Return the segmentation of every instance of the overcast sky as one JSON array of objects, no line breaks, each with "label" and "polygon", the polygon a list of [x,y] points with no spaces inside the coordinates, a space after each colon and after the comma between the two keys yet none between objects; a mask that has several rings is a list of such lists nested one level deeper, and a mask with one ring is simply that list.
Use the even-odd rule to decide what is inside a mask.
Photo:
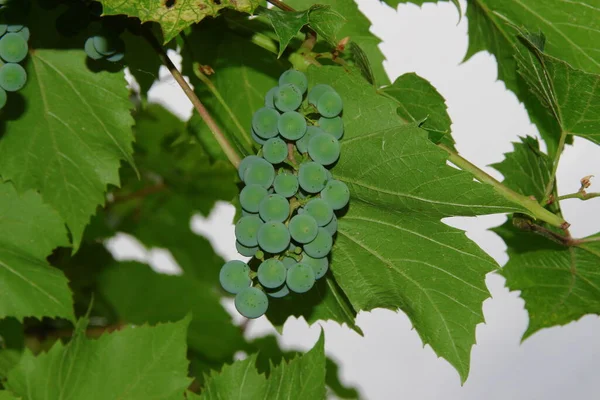
[{"label": "overcast sky", "polygon": [[[461,387],[459,376],[446,361],[437,358],[429,346],[424,347],[405,314],[382,310],[359,314],[357,322],[365,334],[365,338],[334,323],[324,323],[327,354],[339,362],[344,381],[358,386],[364,398],[377,400],[416,399],[530,400],[597,399],[600,389],[600,320],[594,315],[563,327],[543,330],[521,344],[520,339],[527,326],[527,315],[517,293],[509,293],[504,287],[504,279],[491,274],[486,280],[493,297],[483,304],[487,324],[477,327],[477,344],[472,353],[471,373],[465,385]],[[458,150],[468,159],[481,167],[503,160],[503,153],[513,150],[510,142],[524,135],[539,136],[534,126],[530,124],[525,110],[497,78],[496,61],[489,54],[481,53],[461,65],[467,46],[467,22],[465,18],[457,25],[459,15],[451,3],[429,4],[422,8],[412,5],[401,5],[397,12],[376,0],[359,0],[360,9],[373,21],[372,31],[384,40],[381,47],[387,59],[385,66],[391,80],[406,72],[415,72],[430,81],[446,99],[453,123],[452,130]],[[580,178],[592,174],[598,176],[591,189],[600,190],[600,148],[577,137],[573,146],[566,149],[558,171],[560,195],[578,191]],[[193,225],[197,232],[208,236],[219,253],[227,259],[238,258],[234,247],[233,207],[222,203],[206,218],[196,217]],[[445,222],[468,231],[469,236],[502,265],[507,261],[504,243],[486,228],[501,224],[506,217],[496,215],[476,218],[452,218]],[[569,200],[562,203],[566,219],[573,224],[571,231],[575,237],[597,233],[600,219],[600,197],[589,201]],[[191,106],[176,84],[162,70],[163,82],[153,88],[150,98],[162,103],[183,117],[190,116]],[[320,333],[317,325],[310,329],[303,320],[290,319],[286,324],[280,341],[285,348],[306,349],[311,348]],[[122,256],[144,257],[139,248],[124,239],[111,242],[111,247]],[[250,323],[248,336],[260,336],[273,332],[268,321],[263,318]],[[165,271],[172,270],[170,258],[165,252],[153,251],[149,257],[153,265]],[[488,172],[499,178],[501,174],[487,167]]]}]

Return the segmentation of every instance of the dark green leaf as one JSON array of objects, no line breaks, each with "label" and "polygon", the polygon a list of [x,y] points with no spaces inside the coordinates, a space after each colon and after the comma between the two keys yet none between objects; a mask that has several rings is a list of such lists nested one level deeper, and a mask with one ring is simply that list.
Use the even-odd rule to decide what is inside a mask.
[{"label": "dark green leaf", "polygon": [[0,391],[0,400],[20,400],[12,394],[7,391]]},{"label": "dark green leaf", "polygon": [[13,369],[17,365],[19,361],[21,356],[21,352],[13,349],[0,349],[0,379],[4,380],[8,375],[9,371]]}]

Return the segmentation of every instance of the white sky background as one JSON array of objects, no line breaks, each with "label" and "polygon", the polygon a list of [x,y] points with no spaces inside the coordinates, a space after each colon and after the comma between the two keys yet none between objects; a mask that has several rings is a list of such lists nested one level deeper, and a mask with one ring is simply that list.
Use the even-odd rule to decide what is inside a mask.
[{"label": "white sky background", "polygon": [[[327,354],[339,362],[343,381],[358,386],[364,398],[377,400],[416,399],[525,399],[593,399],[600,393],[600,318],[591,315],[564,327],[542,330],[520,345],[521,337],[527,326],[527,315],[517,293],[509,293],[504,287],[504,278],[489,274],[487,282],[493,298],[486,301],[483,308],[487,323],[477,327],[477,344],[472,351],[471,374],[462,388],[458,374],[446,361],[437,357],[429,346],[424,347],[405,314],[381,310],[358,314],[357,323],[364,330],[365,338],[334,323],[321,323],[325,330]],[[384,40],[381,47],[387,59],[385,67],[392,80],[406,72],[416,72],[431,82],[446,99],[453,123],[452,130],[459,152],[480,167],[501,161],[505,152],[513,151],[510,142],[524,135],[538,135],[523,107],[498,79],[494,57],[481,52],[466,63],[460,64],[467,49],[467,22],[465,17],[457,26],[458,13],[451,3],[427,4],[422,8],[412,5],[401,5],[397,12],[376,0],[358,0],[359,7],[373,23],[372,31]],[[591,174],[598,176],[591,189],[600,190],[600,147],[577,137],[573,146],[567,147],[558,170],[559,194],[577,192],[581,177]],[[208,218],[196,217],[192,225],[197,232],[210,238],[217,252],[227,259],[237,258],[232,220],[234,212],[230,205],[220,203]],[[468,231],[469,236],[502,265],[507,261],[503,240],[485,229],[501,224],[505,217],[497,215],[475,218],[452,218],[445,222]],[[579,237],[597,232],[600,227],[600,197],[589,201],[569,200],[562,202],[565,218],[572,223],[572,235]],[[183,117],[191,115],[191,106],[177,85],[162,71],[162,82],[154,86],[150,96],[152,101],[160,102]],[[319,324],[309,328],[303,320],[289,319],[279,342],[286,348],[308,350],[319,337]],[[172,257],[165,251],[152,251],[149,256],[127,238],[111,241],[110,246],[120,257],[133,257],[148,261],[159,270],[172,271]],[[247,333],[251,338],[275,332],[264,317],[250,323]],[[483,168],[499,179],[503,176],[491,168]],[[239,320],[231,304],[227,304],[235,319]]]}]

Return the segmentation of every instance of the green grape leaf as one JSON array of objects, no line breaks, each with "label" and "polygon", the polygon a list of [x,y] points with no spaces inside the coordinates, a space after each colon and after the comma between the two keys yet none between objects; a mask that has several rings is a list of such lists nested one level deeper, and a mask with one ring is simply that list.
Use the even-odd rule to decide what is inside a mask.
[{"label": "green grape leaf", "polygon": [[[4,132],[0,141],[0,175],[6,180],[11,180],[20,193],[31,189],[39,191],[45,203],[53,207],[65,221],[71,233],[74,249],[78,248],[85,227],[97,206],[105,202],[104,193],[108,184],[119,185],[119,170],[121,159],[133,164],[131,143],[133,139],[131,128],[133,121],[129,113],[132,108],[123,72],[92,71],[88,66],[84,49],[49,49],[48,46],[58,46],[60,36],[56,33],[55,20],[48,17],[48,11],[32,7],[28,24],[31,34],[29,58],[25,64],[28,76],[28,83],[18,94],[25,99],[27,105],[16,118],[5,121]],[[9,102],[7,112],[20,113],[13,107],[18,107],[18,102]]]},{"label": "green grape leaf", "polygon": [[543,49],[545,40],[544,36],[532,35],[522,32],[521,38],[523,45],[517,47],[516,55],[518,66],[518,71],[538,98],[557,122],[564,133],[581,136],[600,145],[600,75],[588,73],[573,68],[565,62],[546,54]]},{"label": "green grape leaf", "polygon": [[[365,17],[353,0],[321,0],[318,4],[329,5],[335,11],[344,16],[346,22],[338,33],[338,37],[343,38],[348,37],[360,47],[369,59],[376,86],[390,84],[389,78],[383,66],[385,58],[379,47],[381,40],[370,31],[371,25],[370,21]],[[313,4],[313,0],[293,0],[285,2],[297,9],[304,9],[309,7]]]},{"label": "green grape leaf", "polygon": [[58,340],[48,352],[34,356],[30,350],[25,351],[19,363],[9,374],[6,386],[10,391],[29,400],[46,399],[86,399],[93,400],[116,399],[140,400],[155,399],[181,399],[191,380],[187,377],[186,340],[189,317],[178,322],[158,325],[153,327],[147,326],[130,327],[113,333],[103,335],[97,339],[89,339],[85,337],[86,319],[79,321],[73,340],[65,345]]},{"label": "green grape leaf", "polygon": [[529,232],[521,231],[508,222],[493,230],[502,237],[508,247],[509,262],[502,268],[501,273],[506,279],[506,286],[513,291],[519,290],[529,315],[529,325],[523,337],[524,340],[541,329],[565,324],[577,320],[587,314],[600,314],[600,274],[598,270],[600,263],[600,242],[592,242],[568,247],[553,242],[542,236]]},{"label": "green grape leaf", "polygon": [[20,399],[16,397],[7,391],[2,390],[1,392],[0,390],[0,400],[18,400]]},{"label": "green grape leaf", "polygon": [[13,349],[0,349],[0,379],[4,380],[7,376],[10,370],[14,368],[18,363],[21,356],[21,352]]},{"label": "green grape leaf", "polygon": [[163,65],[158,55],[149,43],[140,35],[136,35],[126,30],[121,36],[125,44],[125,61],[131,73],[134,77],[140,87],[140,95],[146,96],[154,82],[159,79],[159,68]]},{"label": "green grape leaf", "polygon": [[476,182],[471,174],[447,166],[448,154],[429,140],[426,131],[413,124],[405,124],[396,114],[397,104],[351,73],[332,67],[309,68],[309,83],[328,82],[344,100],[345,135],[341,143],[341,157],[333,172],[334,176],[349,185],[351,200],[347,213],[340,218],[337,238],[333,248],[331,270],[355,310],[370,310],[376,308],[401,309],[408,315],[424,343],[429,344],[437,354],[450,362],[465,381],[469,370],[470,349],[475,342],[475,326],[483,321],[482,302],[490,296],[485,285],[485,275],[497,268],[497,264],[459,230],[443,224],[440,219],[450,216],[468,216],[509,212],[526,212],[522,207],[505,199],[490,186]]},{"label": "green grape leaf", "polygon": [[145,0],[99,0],[103,6],[103,15],[115,15],[124,14],[131,17],[137,17],[143,22],[153,21],[159,23],[162,29],[165,43],[169,42],[183,30],[207,17],[216,17],[221,10],[228,8],[250,14],[260,3],[255,0],[226,0],[215,2],[204,0],[183,0],[167,1]]},{"label": "green grape leaf", "polygon": [[335,46],[337,34],[343,25],[345,21],[344,17],[340,14],[333,10],[329,6],[313,5],[308,10],[290,12],[273,9],[261,8],[260,13],[265,15],[273,27],[279,39],[279,49],[278,58],[282,55],[292,39],[297,35],[304,26],[309,25],[323,38],[331,44]]},{"label": "green grape leaf", "polygon": [[121,320],[135,324],[166,322],[179,320],[189,313],[193,315],[188,330],[188,341],[190,350],[196,351],[211,359],[228,361],[236,351],[245,349],[245,342],[240,329],[232,324],[230,316],[219,303],[221,297],[209,285],[199,280],[178,276],[172,276],[155,273],[147,265],[129,262],[112,265],[103,271],[98,280],[98,290],[102,295],[115,309]]},{"label": "green grape leaf", "polygon": [[420,127],[428,131],[430,139],[435,143],[442,142],[453,147],[453,142],[450,129],[452,122],[447,112],[447,107],[444,99],[431,83],[414,73],[406,73],[397,78],[393,84],[380,89],[384,93],[398,102],[398,115],[406,121],[421,123]]},{"label": "green grape leaf", "polygon": [[32,190],[19,194],[11,183],[0,183],[0,319],[11,315],[20,320],[29,316],[40,318],[44,316],[73,319],[72,299],[67,280],[62,272],[49,266],[45,259],[56,246],[68,246],[67,233],[63,221],[54,209],[44,203],[39,195]]},{"label": "green grape leaf", "polygon": [[544,198],[546,187],[551,178],[552,160],[544,153],[539,148],[539,143],[537,139],[530,137],[521,138],[521,142],[517,142],[513,143],[514,151],[505,154],[505,158],[502,162],[490,165],[504,175],[504,184],[515,191],[526,196],[533,196],[540,201]]},{"label": "green grape leaf", "polygon": [[242,398],[255,399],[270,399],[274,400],[295,398],[300,399],[321,399],[325,397],[325,370],[326,366],[324,348],[324,336],[322,332],[320,338],[312,349],[305,354],[295,358],[288,362],[283,361],[277,366],[272,368],[268,377],[259,373],[255,365],[257,356],[252,355],[245,359],[223,367],[220,373],[214,373],[207,377],[205,387],[199,398],[206,400]]},{"label": "green grape leaf", "polygon": [[355,65],[361,73],[364,78],[371,84],[375,86],[376,84],[374,75],[372,67],[370,62],[366,54],[359,45],[355,42],[350,42],[349,47],[349,51],[351,52]]},{"label": "green grape leaf", "polygon": [[320,320],[330,320],[335,321],[341,324],[345,324],[362,336],[363,334],[362,330],[355,324],[356,312],[336,282],[332,277],[328,276],[323,279],[319,280],[310,291],[301,295],[292,294],[279,299],[269,298],[269,308],[266,314],[268,319],[281,334],[285,322],[290,316],[303,317],[310,325]]}]

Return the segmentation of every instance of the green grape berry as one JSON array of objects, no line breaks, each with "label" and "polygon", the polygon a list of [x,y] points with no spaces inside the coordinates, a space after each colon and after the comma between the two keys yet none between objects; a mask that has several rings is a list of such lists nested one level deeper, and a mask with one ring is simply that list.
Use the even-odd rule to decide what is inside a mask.
[{"label": "green grape berry", "polygon": [[258,243],[261,249],[268,253],[276,254],[282,252],[288,248],[290,241],[290,235],[287,227],[282,222],[265,222],[258,230]]},{"label": "green grape berry", "polygon": [[20,34],[12,32],[6,34],[0,38],[0,58],[7,62],[12,63],[17,63],[23,60],[26,56],[28,52],[28,47],[27,40],[23,38]]},{"label": "green grape berry", "polygon": [[328,270],[329,266],[329,262],[327,257],[319,258],[313,258],[308,255],[304,253],[302,256],[302,263],[310,265],[315,273],[315,277],[317,280],[321,278],[325,275]]},{"label": "green grape berry", "polygon": [[226,263],[221,267],[219,278],[222,288],[232,294],[236,294],[246,288],[251,287],[250,268],[245,262],[234,260]]},{"label": "green grape berry", "polygon": [[301,94],[304,94],[306,91],[308,86],[308,82],[305,74],[297,70],[291,69],[286,71],[280,76],[279,81],[279,85],[292,84],[296,86],[301,90]]},{"label": "green grape berry", "polygon": [[94,42],[93,37],[89,37],[86,41],[84,45],[84,48],[86,55],[90,58],[94,60],[99,60],[103,58],[104,56],[97,51],[94,46]]},{"label": "green grape berry", "polygon": [[0,109],[1,109],[6,105],[7,99],[7,94],[5,90],[1,88],[0,89]]},{"label": "green grape berry", "polygon": [[278,123],[278,128],[280,135],[289,140],[297,140],[304,136],[307,130],[307,126],[306,121],[303,115],[295,111],[289,111],[283,113],[280,117]]},{"label": "green grape berry", "polygon": [[14,92],[20,90],[24,86],[27,81],[27,74],[25,70],[21,65],[14,63],[6,63],[0,67],[0,88],[1,88],[8,92]]},{"label": "green grape berry", "polygon": [[309,201],[304,207],[305,213],[313,217],[318,225],[318,226],[322,227],[328,224],[332,219],[334,214],[331,206],[327,202],[320,198],[314,198]]},{"label": "green grape berry", "polygon": [[348,204],[350,197],[350,193],[348,188],[346,184],[338,180],[329,180],[326,186],[321,193],[321,198],[331,206],[335,210],[340,210]]},{"label": "green grape berry", "polygon": [[29,41],[30,37],[30,30],[28,27],[24,27],[23,29],[17,32],[16,33],[20,35],[25,41]]},{"label": "green grape berry", "polygon": [[334,214],[332,220],[326,225],[323,228],[327,230],[332,236],[337,232],[338,226],[338,221],[336,216],[334,212]]},{"label": "green grape berry", "polygon": [[255,133],[253,128],[251,128],[251,136],[255,142],[262,146],[263,145],[267,142],[265,141],[267,140],[263,139]]},{"label": "green grape berry", "polygon": [[277,91],[278,87],[279,86],[275,86],[268,91],[265,96],[265,107],[271,108],[275,108],[274,99],[275,92]]},{"label": "green grape berry", "polygon": [[272,185],[275,177],[275,171],[273,165],[265,160],[259,157],[259,160],[252,162],[246,169],[244,175],[244,183],[247,185],[257,184],[262,186],[267,189]]},{"label": "green grape berry", "polygon": [[288,200],[284,197],[278,194],[272,194],[263,198],[259,206],[259,214],[262,219],[266,222],[284,222],[288,218],[289,214],[290,206]]},{"label": "green grape berry", "polygon": [[253,247],[258,245],[258,233],[260,229],[264,222],[257,216],[244,216],[236,223],[235,230],[235,234],[236,238],[239,242],[245,246],[249,247]]},{"label": "green grape berry", "polygon": [[109,56],[113,54],[117,51],[117,44],[119,39],[112,35],[106,35],[100,34],[102,35],[98,35],[92,36],[93,44],[98,53],[102,54],[104,56]]},{"label": "green grape berry", "polygon": [[290,268],[297,263],[296,259],[292,257],[286,256],[284,256],[281,261],[282,261],[287,270],[288,269]]},{"label": "green grape berry", "polygon": [[313,216],[307,213],[303,213],[294,216],[290,221],[288,226],[290,233],[291,237],[297,242],[302,243],[308,243],[315,239],[317,235],[318,231],[318,226],[317,222],[313,217]]},{"label": "green grape berry", "polygon": [[7,31],[8,25],[6,24],[0,24],[0,37],[6,33]]},{"label": "green grape berry", "polygon": [[282,288],[272,291],[267,291],[267,295],[274,298],[280,298],[284,297],[290,293],[290,291],[286,284],[281,287]]},{"label": "green grape berry", "polygon": [[263,107],[258,110],[253,114],[252,121],[252,127],[255,133],[262,138],[267,139],[274,137],[278,135],[278,123],[280,116],[279,112],[276,110],[271,108]]},{"label": "green grape berry", "polygon": [[323,132],[319,127],[313,126],[308,126],[305,134],[303,137],[296,141],[296,146],[299,152],[302,153],[307,153],[308,151],[308,144],[311,138],[316,135]]},{"label": "green grape berry", "polygon": [[249,247],[247,246],[242,245],[237,239],[236,241],[236,249],[240,255],[247,257],[253,257],[256,253],[258,250],[258,246]]},{"label": "green grape berry", "polygon": [[255,155],[251,155],[246,157],[240,162],[240,163],[238,167],[238,174],[240,179],[243,180],[246,169],[251,165],[256,162],[260,162],[261,158]]},{"label": "green grape berry", "polygon": [[338,116],[333,118],[329,118],[321,117],[318,122],[320,127],[324,132],[329,134],[333,136],[337,139],[340,140],[344,132],[344,127],[342,118]]},{"label": "green grape berry", "polygon": [[283,84],[285,85],[280,85],[274,94],[274,101],[275,107],[279,110],[283,112],[293,111],[299,108],[302,102],[302,91],[296,86],[292,84]]},{"label": "green grape berry", "polygon": [[331,86],[324,84],[317,84],[309,91],[308,98],[308,102],[316,107],[318,103],[319,98],[325,93],[331,91],[335,91]]},{"label": "green grape berry", "polygon": [[305,162],[300,165],[298,176],[299,184],[302,189],[309,193],[318,193],[324,188],[328,180],[326,169],[321,164],[314,162]]},{"label": "green grape berry", "polygon": [[314,258],[322,258],[327,256],[331,250],[333,243],[332,237],[327,230],[320,226],[316,238],[311,242],[304,245],[304,249],[305,253]]},{"label": "green grape berry", "polygon": [[24,25],[20,24],[11,24],[7,26],[7,31],[10,32],[18,32],[24,29],[25,27]]},{"label": "green grape berry", "polygon": [[297,263],[287,271],[286,283],[289,289],[294,292],[299,293],[304,293],[310,290],[314,286],[316,278],[313,268],[309,265],[304,263]]},{"label": "green grape berry", "polygon": [[341,112],[343,108],[343,102],[341,98],[337,92],[333,91],[329,91],[320,96],[317,105],[317,109],[319,113],[323,116],[327,118],[332,118],[338,116]]},{"label": "green grape berry", "polygon": [[287,171],[283,171],[278,174],[275,178],[273,186],[276,193],[287,198],[294,196],[298,191],[299,187],[298,178],[293,174]]},{"label": "green grape berry", "polygon": [[246,318],[255,319],[265,314],[268,308],[268,299],[265,293],[261,290],[255,287],[250,287],[243,290],[236,295],[234,302],[237,311]]},{"label": "green grape berry", "polygon": [[273,164],[278,164],[282,162],[286,159],[288,155],[288,151],[287,144],[281,139],[277,137],[269,139],[263,144],[262,152],[263,158]]},{"label": "green grape berry", "polygon": [[326,133],[321,133],[313,136],[310,140],[308,146],[308,153],[311,159],[323,165],[330,165],[339,159],[340,153],[340,145],[338,140],[334,137]]},{"label": "green grape berry", "polygon": [[252,184],[244,187],[240,193],[240,204],[244,210],[254,213],[259,212],[259,206],[263,200],[268,194],[267,189],[260,185]]},{"label": "green grape berry", "polygon": [[105,59],[111,62],[118,62],[122,60],[124,58],[125,54],[123,51],[120,51],[113,54],[109,56]]},{"label": "green grape berry", "polygon": [[258,280],[262,286],[269,289],[273,289],[277,288],[281,286],[285,283],[287,272],[285,265],[280,261],[276,259],[270,258],[261,263],[257,271]]}]

